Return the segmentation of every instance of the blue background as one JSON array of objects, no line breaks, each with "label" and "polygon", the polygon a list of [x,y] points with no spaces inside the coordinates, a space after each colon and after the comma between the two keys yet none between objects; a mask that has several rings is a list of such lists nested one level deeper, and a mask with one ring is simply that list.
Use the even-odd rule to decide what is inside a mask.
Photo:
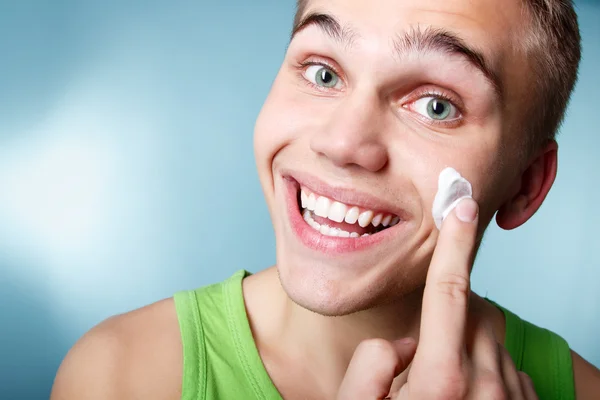
[{"label": "blue background", "polygon": [[[160,1],[4,0],[0,2],[0,399],[47,399],[56,369],[67,351],[84,332],[103,319],[172,295],[176,290],[189,289],[226,278],[239,268],[256,271],[274,263],[274,243],[270,221],[254,169],[252,134],[255,119],[284,54],[293,17],[293,1]],[[474,288],[533,322],[562,334],[576,351],[600,366],[600,242],[598,238],[600,191],[596,174],[600,171],[598,107],[600,48],[600,5],[596,1],[578,1],[585,50],[581,76],[560,140],[560,172],[555,186],[541,211],[528,224],[512,233],[490,228],[473,276]]]}]

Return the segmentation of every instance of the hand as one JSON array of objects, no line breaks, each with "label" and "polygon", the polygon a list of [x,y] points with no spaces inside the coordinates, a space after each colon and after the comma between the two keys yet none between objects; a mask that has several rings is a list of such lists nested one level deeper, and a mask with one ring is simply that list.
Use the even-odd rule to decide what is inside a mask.
[{"label": "hand", "polygon": [[[455,210],[444,222],[427,276],[423,299],[420,334],[418,346],[410,339],[392,342],[380,339],[368,340],[360,344],[356,349],[338,393],[338,400],[371,400],[388,398],[397,400],[428,399],[460,400],[465,399],[537,399],[531,380],[527,375],[517,370],[505,348],[498,344],[491,328],[478,321],[469,330],[468,311],[470,288],[470,275],[476,242],[478,207],[472,199],[462,201]],[[407,369],[405,379],[395,393],[390,393],[394,378]]]}]

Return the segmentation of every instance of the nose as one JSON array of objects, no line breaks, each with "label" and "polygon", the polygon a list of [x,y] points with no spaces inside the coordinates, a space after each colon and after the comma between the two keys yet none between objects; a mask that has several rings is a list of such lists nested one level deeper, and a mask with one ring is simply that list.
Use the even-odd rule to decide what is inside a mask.
[{"label": "nose", "polygon": [[372,172],[376,172],[382,169],[388,162],[388,152],[379,131],[381,124],[382,114],[378,108],[377,99],[369,98],[359,99],[357,95],[354,99],[349,97],[343,100],[331,115],[327,118],[322,130],[313,135],[310,143],[311,149],[319,155],[329,160],[338,167],[346,168],[350,166],[357,166]]}]

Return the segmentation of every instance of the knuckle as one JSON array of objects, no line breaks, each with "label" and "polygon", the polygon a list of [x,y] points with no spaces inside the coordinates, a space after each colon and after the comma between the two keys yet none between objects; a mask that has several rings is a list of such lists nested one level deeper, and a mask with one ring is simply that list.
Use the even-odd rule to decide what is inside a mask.
[{"label": "knuckle", "polygon": [[500,360],[500,362],[504,364],[505,368],[507,368],[512,371],[516,371],[518,372],[515,364],[510,353],[509,352],[503,345],[498,345]]},{"label": "knuckle", "polygon": [[501,378],[498,374],[490,372],[477,378],[476,385],[483,398],[494,400],[508,400],[508,395],[507,390]]},{"label": "knuckle", "polygon": [[510,353],[506,347],[502,345],[500,345],[498,346],[500,353],[500,354],[502,357],[506,357],[511,360],[512,360]]},{"label": "knuckle", "polygon": [[505,388],[501,385],[497,384],[497,385],[490,386],[485,394],[487,399],[492,400],[509,400],[508,394]]},{"label": "knuckle", "polygon": [[522,371],[518,371],[518,373],[519,377],[523,384],[525,384],[533,388],[534,386],[533,380],[531,378],[528,374]]},{"label": "knuckle", "polygon": [[462,400],[466,398],[469,390],[467,377],[460,373],[451,373],[437,378],[435,382],[425,381],[421,387],[420,394],[417,398],[427,399]]},{"label": "knuckle", "polygon": [[362,358],[377,359],[381,365],[391,365],[397,363],[398,356],[392,343],[383,339],[369,339],[361,342],[358,346],[355,352],[357,354]]},{"label": "knuckle", "polygon": [[373,339],[368,339],[361,342],[358,347],[358,350],[371,353],[385,353],[394,352],[394,348],[392,344],[388,341],[384,339],[375,338]]},{"label": "knuckle", "polygon": [[394,372],[400,363],[400,357],[391,342],[383,339],[368,339],[360,343],[355,351],[354,357],[367,365],[372,365],[373,367],[378,373],[383,374]]},{"label": "knuckle", "polygon": [[498,348],[499,348],[500,356],[503,359],[510,365],[512,366],[512,368],[516,369],[511,355],[507,348],[503,345],[499,345]]},{"label": "knuckle", "polygon": [[437,282],[437,290],[448,297],[452,302],[461,305],[466,305],[470,292],[470,281],[467,277],[457,274],[447,274]]}]

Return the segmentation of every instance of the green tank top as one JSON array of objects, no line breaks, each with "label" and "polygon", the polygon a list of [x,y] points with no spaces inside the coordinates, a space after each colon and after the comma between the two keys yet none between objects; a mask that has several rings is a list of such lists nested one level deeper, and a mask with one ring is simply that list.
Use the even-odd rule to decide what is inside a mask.
[{"label": "green tank top", "polygon": [[[223,282],[194,290],[176,293],[174,297],[183,346],[183,367],[182,400],[230,400],[235,399],[282,400],[281,396],[268,375],[255,344],[247,317],[242,291],[242,281],[249,273],[242,270]],[[504,313],[506,321],[506,332],[505,345],[519,370],[526,372],[533,380],[540,400],[575,400],[572,362],[569,346],[560,336],[522,320],[516,315],[496,304]]]}]

